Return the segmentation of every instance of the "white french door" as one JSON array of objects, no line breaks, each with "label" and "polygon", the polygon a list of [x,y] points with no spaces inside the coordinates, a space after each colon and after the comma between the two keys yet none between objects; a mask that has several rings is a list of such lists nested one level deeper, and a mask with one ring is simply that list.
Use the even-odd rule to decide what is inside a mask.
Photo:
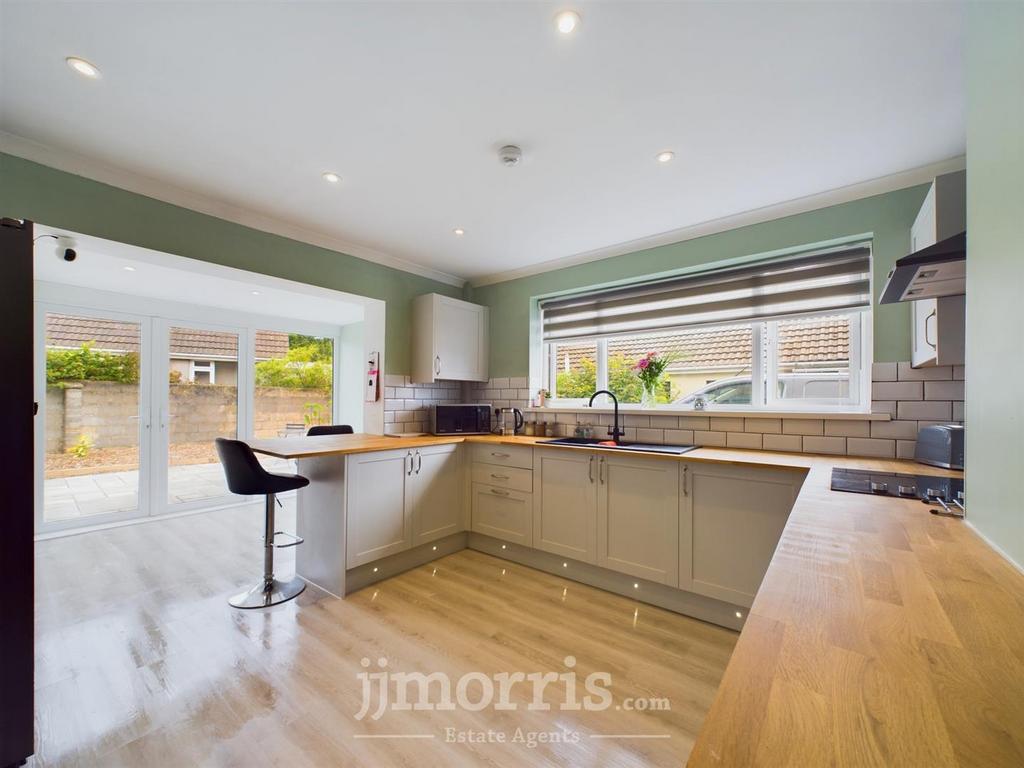
[{"label": "white french door", "polygon": [[113,522],[151,514],[153,493],[152,458],[154,444],[151,402],[153,385],[152,318],[143,315],[56,304],[37,303],[35,309],[35,395],[39,408],[35,445],[36,473],[36,531],[45,532]]},{"label": "white french door", "polygon": [[42,533],[93,526],[240,501],[229,492],[214,447],[214,438],[251,434],[253,348],[249,328],[40,302],[36,303],[36,399],[40,406],[36,439],[36,531]]},{"label": "white french door", "polygon": [[219,437],[234,439],[249,433],[251,402],[251,348],[248,330],[244,327],[195,322],[181,319],[153,318],[153,381],[160,383],[153,388],[154,440],[152,449],[153,485],[150,514],[184,511],[238,500],[227,488],[223,470],[216,455],[214,440]]},{"label": "white french door", "polygon": [[[37,282],[35,310],[35,396],[39,407],[34,444],[36,472],[36,532],[44,534],[249,501],[228,492],[214,446],[215,437],[285,437],[303,433],[313,424],[346,422],[359,429],[363,422],[361,361],[364,353],[362,336],[345,338],[341,327],[273,316],[242,313]],[[264,457],[260,461],[272,471],[290,471],[286,463]]]}]

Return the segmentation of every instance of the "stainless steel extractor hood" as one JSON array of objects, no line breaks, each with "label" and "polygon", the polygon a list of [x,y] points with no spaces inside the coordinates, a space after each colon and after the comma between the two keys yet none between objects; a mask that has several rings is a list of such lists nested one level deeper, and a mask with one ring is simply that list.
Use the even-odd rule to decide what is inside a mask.
[{"label": "stainless steel extractor hood", "polygon": [[878,303],[883,304],[965,294],[966,236],[966,231],[899,259],[889,274]]}]

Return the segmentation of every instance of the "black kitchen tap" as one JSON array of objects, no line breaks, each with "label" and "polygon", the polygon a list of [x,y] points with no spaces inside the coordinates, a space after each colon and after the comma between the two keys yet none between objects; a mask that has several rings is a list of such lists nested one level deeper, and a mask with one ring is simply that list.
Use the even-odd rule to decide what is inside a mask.
[{"label": "black kitchen tap", "polygon": [[613,426],[608,430],[608,434],[612,437],[612,441],[618,444],[620,437],[624,436],[624,430],[619,428],[619,404],[616,395],[608,390],[598,390],[591,397],[588,406],[592,407],[594,401],[599,395],[604,394],[608,395],[613,400],[614,406],[614,413]]}]

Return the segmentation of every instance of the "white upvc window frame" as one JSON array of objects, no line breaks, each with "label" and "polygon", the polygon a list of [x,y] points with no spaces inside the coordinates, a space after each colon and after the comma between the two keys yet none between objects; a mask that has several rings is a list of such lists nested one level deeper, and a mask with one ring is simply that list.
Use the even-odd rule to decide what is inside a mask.
[{"label": "white upvc window frame", "polygon": [[[711,404],[707,410],[718,412],[866,413],[870,412],[870,381],[872,354],[872,312],[870,308],[845,312],[827,311],[795,316],[787,319],[799,319],[841,315],[850,317],[849,366],[851,374],[850,395],[846,398],[804,398],[789,400],[778,398],[778,374],[776,347],[778,319],[752,322],[751,405]],[[542,378],[552,397],[548,403],[550,407],[576,408],[588,405],[588,398],[558,398],[556,385],[558,368],[556,349],[559,343],[594,343],[597,349],[596,372],[597,390],[606,389],[608,381],[608,336],[562,342],[536,342],[541,345],[544,368]],[[644,411],[692,413],[693,407],[665,404]],[[603,397],[595,405],[611,406],[609,398]],[[640,404],[628,403],[622,407],[634,410],[640,409]]]},{"label": "white upvc window frame", "polygon": [[[557,398],[557,387],[558,361],[556,355],[557,342],[544,344],[544,386],[552,395],[551,403],[569,407],[578,407],[587,406],[590,398]],[[575,341],[572,343],[582,344],[592,341],[596,348],[596,366],[595,377],[596,383],[595,392],[608,388],[608,339],[599,337],[591,340],[585,339]],[[611,402],[607,397],[602,395],[595,403],[599,405],[606,404],[610,406]]]},{"label": "white upvc window frame", "polygon": [[189,382],[194,384],[197,373],[205,373],[209,374],[209,385],[215,385],[216,381],[216,360],[209,360],[207,364],[203,365],[197,364],[196,360],[190,358],[189,363]]},{"label": "white upvc window frame", "polygon": [[850,373],[850,395],[841,399],[834,397],[802,397],[798,400],[786,399],[778,396],[778,320],[766,321],[762,326],[765,337],[763,341],[766,361],[763,379],[765,390],[759,402],[765,402],[764,411],[790,411],[797,410],[845,413],[859,413],[870,410],[869,390],[865,391],[864,385],[871,377],[864,375],[865,361],[870,360],[870,352],[865,353],[863,336],[870,333],[870,320],[871,314],[869,310],[855,310],[847,312],[819,312],[815,314],[800,315],[800,319],[818,316],[834,316],[842,314],[850,317],[850,337],[848,354]]}]

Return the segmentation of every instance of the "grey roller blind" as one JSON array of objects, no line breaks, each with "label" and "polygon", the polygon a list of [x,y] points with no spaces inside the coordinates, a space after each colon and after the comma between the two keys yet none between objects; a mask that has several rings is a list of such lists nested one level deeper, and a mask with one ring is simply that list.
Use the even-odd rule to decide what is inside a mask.
[{"label": "grey roller blind", "polygon": [[660,331],[679,327],[758,320],[827,311],[848,311],[870,307],[870,248],[867,244],[810,253],[610,289],[541,300],[544,340],[570,340],[603,335]]}]

